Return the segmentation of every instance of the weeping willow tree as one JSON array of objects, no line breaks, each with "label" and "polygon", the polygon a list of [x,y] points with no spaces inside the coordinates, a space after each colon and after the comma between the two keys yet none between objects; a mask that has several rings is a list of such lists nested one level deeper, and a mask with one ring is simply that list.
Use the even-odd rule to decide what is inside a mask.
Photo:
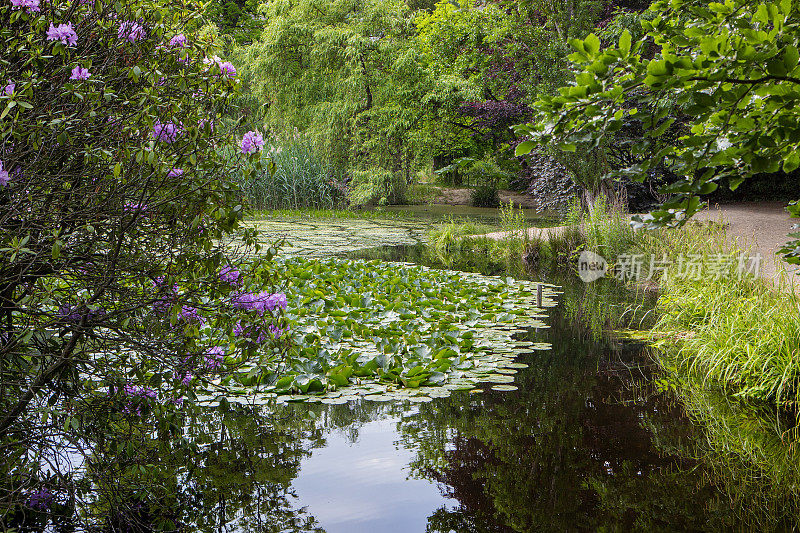
[{"label": "weeping willow tree", "polygon": [[245,93],[258,100],[260,108],[253,107],[254,120],[261,120],[274,134],[288,136],[297,131],[306,133],[328,158],[345,167],[379,167],[395,172],[409,173],[415,160],[422,152],[410,132],[419,122],[418,91],[426,74],[421,67],[411,42],[414,36],[413,14],[406,2],[393,0],[336,0],[331,2],[274,0],[262,5],[262,13],[267,21],[261,40],[237,51],[236,62],[244,82]]}]

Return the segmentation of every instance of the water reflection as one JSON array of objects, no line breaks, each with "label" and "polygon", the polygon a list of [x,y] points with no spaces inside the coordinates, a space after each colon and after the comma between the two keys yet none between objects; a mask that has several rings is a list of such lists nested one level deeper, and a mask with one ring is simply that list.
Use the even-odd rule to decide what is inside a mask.
[{"label": "water reflection", "polygon": [[425,479],[409,479],[409,464],[414,461],[415,451],[397,442],[397,418],[390,417],[369,422],[361,427],[355,440],[349,437],[346,431],[333,431],[327,437],[327,447],[315,451],[313,455],[303,462],[299,476],[293,484],[301,503],[305,504],[328,533],[347,532],[404,532],[425,530],[427,513],[441,505],[442,497],[436,485]]},{"label": "water reflection", "polygon": [[[709,531],[749,529],[791,530],[797,506],[775,495],[768,483],[744,483],[732,457],[710,455],[706,432],[690,420],[673,394],[656,386],[658,376],[650,357],[637,345],[600,338],[577,326],[566,302],[550,316],[551,328],[531,333],[531,340],[550,342],[554,349],[526,354],[520,360],[530,365],[516,374],[516,392],[459,393],[424,404],[361,401],[340,405],[300,404],[225,413],[198,412],[183,436],[194,443],[193,454],[174,450],[168,430],[115,436],[114,447],[108,440],[109,427],[97,427],[85,472],[74,472],[79,489],[74,508],[59,507],[61,526],[46,526],[45,515],[10,511],[1,525],[23,531],[114,531],[290,532],[313,531],[427,532],[626,531]],[[583,287],[570,289],[565,298],[579,298]]]}]

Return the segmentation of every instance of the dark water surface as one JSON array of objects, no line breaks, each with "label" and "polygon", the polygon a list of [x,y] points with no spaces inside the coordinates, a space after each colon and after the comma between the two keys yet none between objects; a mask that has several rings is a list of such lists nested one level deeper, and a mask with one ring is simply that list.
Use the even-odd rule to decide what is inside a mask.
[{"label": "dark water surface", "polygon": [[[209,440],[191,457],[162,455],[157,464],[162,479],[175,480],[180,510],[176,513],[180,531],[237,532],[418,532],[495,533],[541,531],[784,531],[795,527],[772,498],[751,485],[738,484],[735,470],[719,468],[728,461],[708,453],[707,433],[687,416],[682,405],[663,383],[651,353],[641,345],[599,335],[588,319],[635,308],[646,313],[649,303],[635,300],[610,284],[605,292],[591,293],[586,285],[574,283],[566,285],[558,307],[548,310],[550,328],[527,332],[528,341],[551,343],[553,349],[522,354],[517,361],[529,365],[515,374],[516,391],[460,392],[425,403],[357,401],[336,405],[291,404],[270,408],[208,414]],[[384,259],[412,259],[416,247],[379,250]],[[109,451],[109,464],[116,460]]]},{"label": "dark water surface", "polygon": [[[292,516],[292,524],[272,522],[270,531],[391,532],[661,531],[791,530],[795,524],[783,519],[769,495],[750,493],[754,486],[737,484],[736,472],[724,467],[727,458],[709,454],[706,432],[689,418],[673,393],[660,387],[661,378],[652,354],[641,344],[611,340],[587,324],[586,316],[627,312],[632,306],[645,315],[653,302],[638,301],[611,284],[604,291],[568,281],[558,307],[549,310],[551,327],[527,333],[530,341],[552,343],[552,349],[522,355],[517,361],[530,365],[515,375],[516,391],[460,392],[422,404],[361,401],[338,405],[288,405],[279,413],[284,431],[291,435],[291,461],[275,460],[289,473],[275,487],[286,506],[281,516]],[[360,256],[388,260],[420,260],[418,246],[381,247]],[[238,521],[226,530],[250,530]]]},{"label": "dark water surface", "polygon": [[[519,390],[511,392],[458,393],[423,404],[360,402],[337,405],[289,405],[281,413],[284,435],[290,434],[284,453],[272,459],[285,475],[265,494],[286,504],[285,513],[306,522],[263,524],[265,531],[404,532],[631,531],[714,531],[747,528],[752,513],[745,503],[734,504],[724,477],[694,458],[704,437],[671,394],[657,389],[650,357],[638,345],[596,340],[576,329],[555,310],[551,328],[529,333],[531,340],[552,342],[553,350],[533,352],[520,359],[530,366],[516,374]],[[227,531],[254,530],[240,521],[229,521]]]}]

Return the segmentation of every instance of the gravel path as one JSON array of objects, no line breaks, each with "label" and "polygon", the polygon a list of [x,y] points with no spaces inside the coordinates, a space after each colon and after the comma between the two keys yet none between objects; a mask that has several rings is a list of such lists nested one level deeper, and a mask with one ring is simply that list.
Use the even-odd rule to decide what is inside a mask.
[{"label": "gravel path", "polygon": [[[769,202],[744,203],[717,205],[694,216],[695,220],[724,222],[727,226],[726,231],[728,239],[736,241],[739,246],[753,254],[758,253],[762,256],[761,271],[762,276],[778,281],[784,269],[791,274],[796,274],[799,267],[786,264],[776,254],[782,245],[789,240],[788,233],[792,232],[793,224],[800,223],[800,219],[791,219],[785,209],[786,202]],[[795,275],[788,275],[788,280],[794,283],[796,289],[800,288],[800,279]]]}]

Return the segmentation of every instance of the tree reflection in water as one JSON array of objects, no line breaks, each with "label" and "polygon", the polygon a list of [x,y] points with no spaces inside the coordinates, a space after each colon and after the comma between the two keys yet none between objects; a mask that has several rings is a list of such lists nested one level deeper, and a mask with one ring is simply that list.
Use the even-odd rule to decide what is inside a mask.
[{"label": "tree reflection in water", "polygon": [[[742,482],[736,457],[715,453],[703,429],[690,420],[671,392],[660,390],[654,364],[640,346],[602,340],[583,334],[573,321],[556,314],[549,319],[553,327],[531,335],[552,344],[553,350],[532,352],[522,360],[530,366],[516,373],[516,392],[460,393],[419,405],[362,401],[339,405],[304,404],[194,413],[185,420],[185,426],[142,429],[121,426],[118,421],[100,419],[71,438],[71,453],[83,454],[83,468],[62,474],[54,483],[64,488],[50,514],[25,508],[25,479],[41,474],[5,457],[0,458],[0,519],[7,530],[44,531],[49,520],[53,531],[120,531],[283,532],[322,531],[322,526],[314,516],[314,501],[303,509],[292,488],[303,464],[335,432],[344,432],[349,442],[358,443],[360,427],[375,420],[394,421],[386,427],[415,456],[408,467],[413,477],[437,483],[443,496],[441,507],[424,508],[429,532],[492,532],[572,530],[667,530],[792,529],[797,512],[796,503],[766,480]],[[337,479],[330,479],[330,499],[342,490]],[[175,439],[187,439],[190,447],[175,446]],[[376,490],[393,490],[397,487],[376,484]]]}]

